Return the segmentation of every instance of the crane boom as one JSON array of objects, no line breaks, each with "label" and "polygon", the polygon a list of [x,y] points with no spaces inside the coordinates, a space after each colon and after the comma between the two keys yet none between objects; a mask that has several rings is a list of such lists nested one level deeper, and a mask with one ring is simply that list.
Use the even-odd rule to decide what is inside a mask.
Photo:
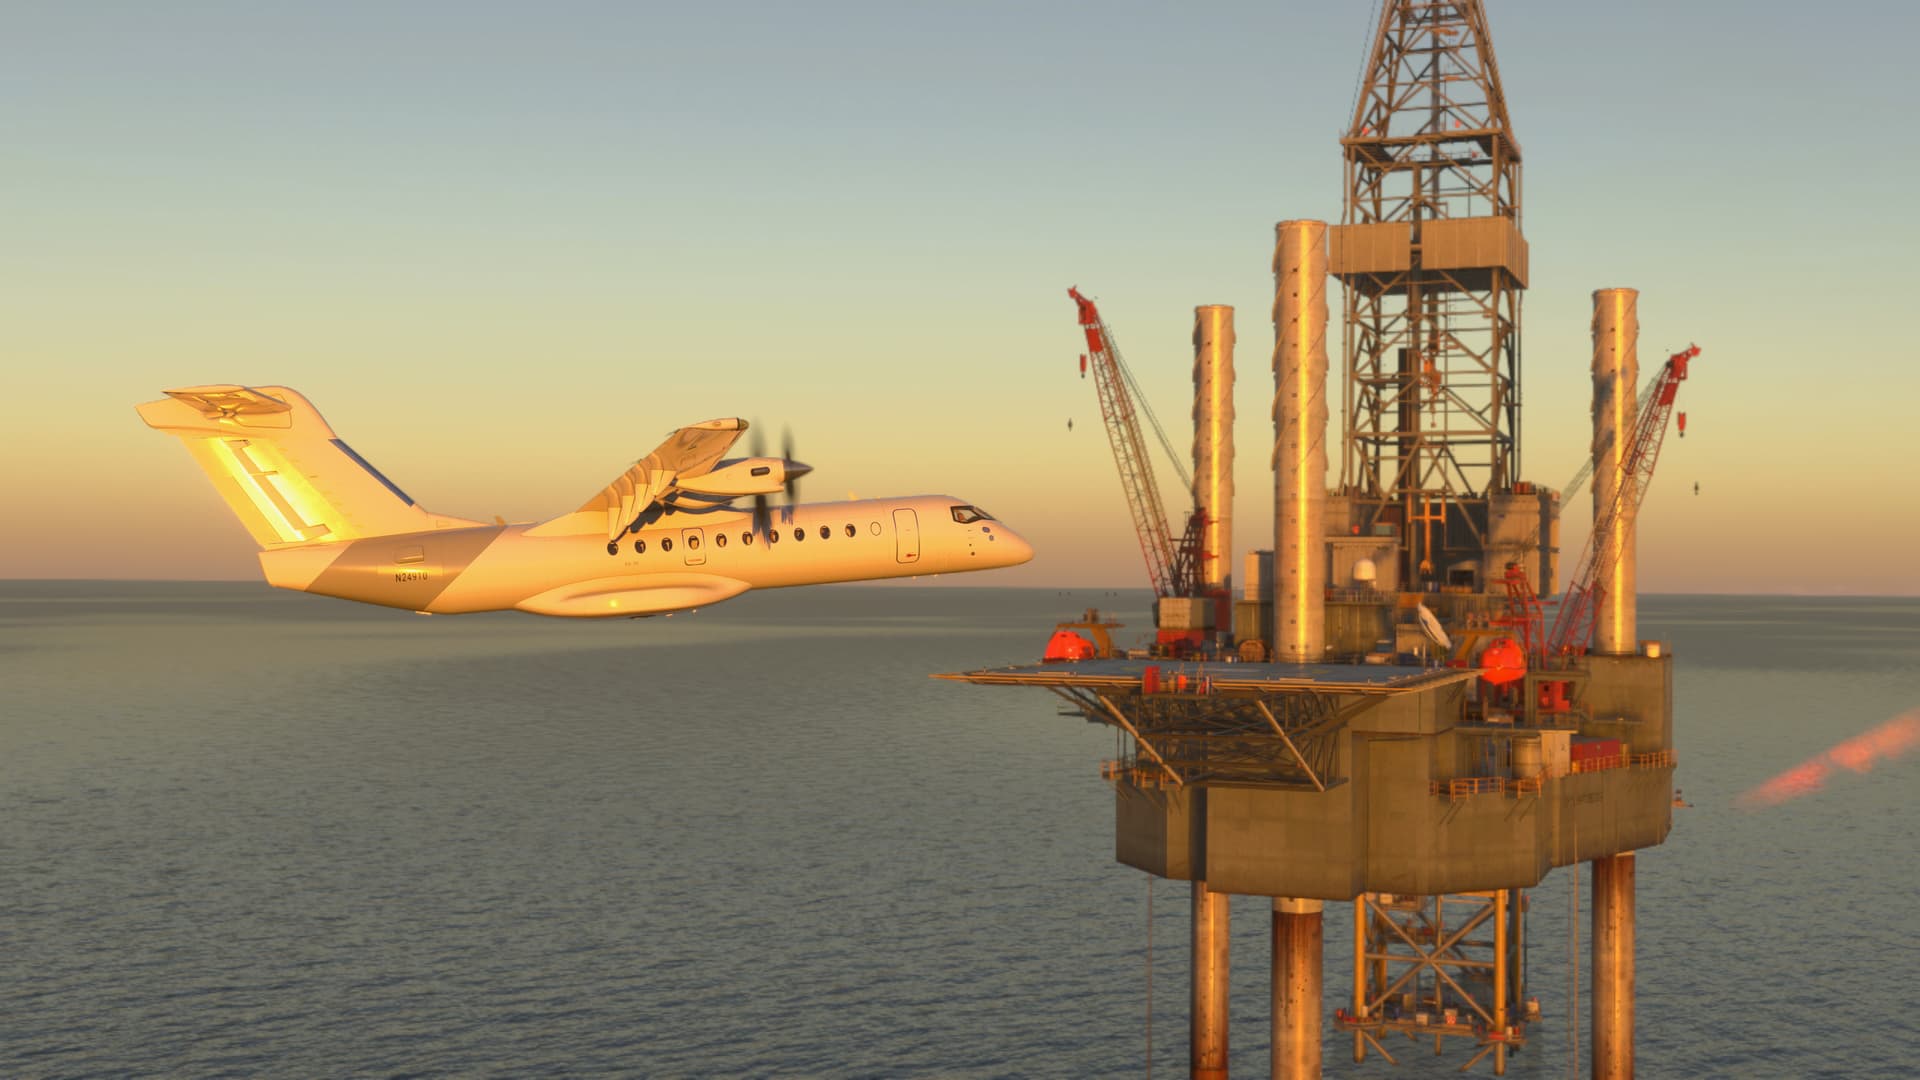
[{"label": "crane boom", "polygon": [[[1569,500],[1581,491],[1590,478],[1596,462],[1602,456],[1608,447],[1602,444],[1591,452],[1571,479],[1562,487],[1560,496],[1563,501]],[[1645,402],[1654,400],[1654,390],[1666,373],[1664,366],[1640,387],[1636,402]],[[1681,430],[1684,435],[1684,413],[1681,418]]]},{"label": "crane boom", "polygon": [[1131,381],[1110,333],[1093,302],[1071,287],[1068,293],[1078,307],[1079,322],[1085,334],[1089,359],[1105,425],[1151,583],[1157,596],[1176,595],[1176,551],[1142,436],[1132,396],[1127,389]]},{"label": "crane boom", "polygon": [[1642,400],[1630,440],[1618,460],[1619,477],[1610,504],[1601,508],[1543,646],[1548,657],[1567,652],[1575,641],[1589,640],[1602,589],[1599,583],[1622,553],[1614,546],[1602,544],[1599,539],[1611,534],[1623,515],[1637,513],[1652,479],[1680,383],[1687,378],[1689,361],[1701,352],[1697,344],[1671,356],[1651,383],[1649,395]]}]

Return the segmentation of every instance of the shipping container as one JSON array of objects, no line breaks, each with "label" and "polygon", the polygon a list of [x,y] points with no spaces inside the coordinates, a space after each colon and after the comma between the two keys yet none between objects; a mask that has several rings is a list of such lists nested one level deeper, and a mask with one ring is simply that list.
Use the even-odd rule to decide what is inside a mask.
[{"label": "shipping container", "polygon": [[1570,747],[1570,757],[1572,762],[1580,762],[1599,759],[1614,759],[1620,757],[1623,752],[1621,740],[1614,738],[1575,738]]},{"label": "shipping container", "polygon": [[1184,631],[1212,629],[1215,600],[1207,597],[1161,597],[1158,602],[1158,628],[1163,630]]}]

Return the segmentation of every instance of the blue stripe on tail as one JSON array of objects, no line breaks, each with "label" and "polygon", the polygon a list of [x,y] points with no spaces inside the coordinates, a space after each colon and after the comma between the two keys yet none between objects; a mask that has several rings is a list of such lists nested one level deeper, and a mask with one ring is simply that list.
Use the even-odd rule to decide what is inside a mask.
[{"label": "blue stripe on tail", "polygon": [[363,458],[341,439],[335,438],[330,440],[331,444],[339,449],[397,497],[410,506],[416,505],[414,500],[410,497]]}]

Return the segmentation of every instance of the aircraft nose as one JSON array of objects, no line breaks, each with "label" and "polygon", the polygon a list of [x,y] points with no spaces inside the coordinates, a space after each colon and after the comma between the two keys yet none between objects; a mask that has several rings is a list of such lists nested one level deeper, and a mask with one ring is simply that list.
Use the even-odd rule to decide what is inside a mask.
[{"label": "aircraft nose", "polygon": [[1024,538],[1012,530],[1002,526],[995,529],[1003,549],[997,553],[1004,561],[1003,565],[1019,565],[1030,561],[1034,554],[1034,548]]}]

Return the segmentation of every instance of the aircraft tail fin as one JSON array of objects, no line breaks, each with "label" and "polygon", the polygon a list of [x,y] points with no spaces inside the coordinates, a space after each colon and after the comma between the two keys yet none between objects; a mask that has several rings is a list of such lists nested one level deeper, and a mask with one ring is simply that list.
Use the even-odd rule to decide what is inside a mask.
[{"label": "aircraft tail fin", "polygon": [[165,391],[168,397],[136,407],[147,425],[179,438],[263,550],[479,524],[428,513],[337,436],[309,401],[285,387],[250,387],[222,384]]}]

